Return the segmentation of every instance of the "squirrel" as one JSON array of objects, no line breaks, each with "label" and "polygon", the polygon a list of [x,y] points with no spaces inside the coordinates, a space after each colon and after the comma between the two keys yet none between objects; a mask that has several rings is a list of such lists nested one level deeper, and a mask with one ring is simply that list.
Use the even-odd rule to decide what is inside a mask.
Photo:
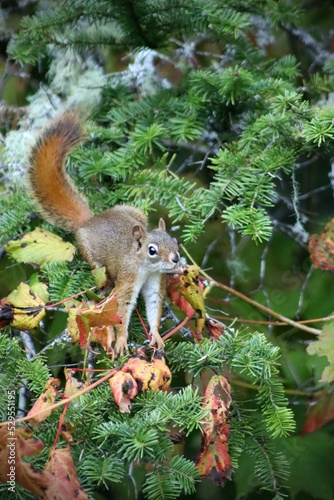
[{"label": "squirrel", "polygon": [[117,205],[95,216],[91,212],[87,201],[78,191],[65,170],[65,162],[71,151],[83,141],[85,136],[81,121],[75,112],[67,111],[46,128],[31,150],[28,168],[28,180],[31,192],[43,217],[53,224],[74,232],[78,246],[83,257],[93,269],[104,266],[114,286],[118,304],[118,313],[122,320],[122,324],[116,325],[117,337],[114,351],[116,356],[123,355],[128,348],[127,344],[129,320],[140,292],[144,297],[151,338],[150,346],[157,344],[157,349],[163,349],[164,343],[158,331],[162,312],[162,304],[166,286],[166,273],[171,272],[177,267],[180,259],[177,241],[167,233],[164,220],[160,219],[157,230],[148,231],[148,221],[146,216],[140,209],[126,205]]}]

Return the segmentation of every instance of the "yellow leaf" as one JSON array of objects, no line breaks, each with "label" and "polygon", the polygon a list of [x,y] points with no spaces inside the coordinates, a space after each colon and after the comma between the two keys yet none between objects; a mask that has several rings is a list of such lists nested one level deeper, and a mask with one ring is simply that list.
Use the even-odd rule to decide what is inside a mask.
[{"label": "yellow leaf", "polygon": [[36,283],[31,284],[31,290],[46,303],[49,302],[49,295],[47,285],[44,283],[38,282],[34,282]]},{"label": "yellow leaf", "polygon": [[77,316],[79,312],[83,307],[83,304],[78,301],[75,300],[68,302],[65,308],[66,311],[67,309],[68,314],[67,323],[68,333],[71,338],[73,344],[79,342],[79,329],[76,320]]},{"label": "yellow leaf", "polygon": [[190,304],[197,314],[196,327],[196,334],[200,335],[203,330],[205,323],[205,310],[203,290],[203,285],[199,279],[199,272],[200,270],[198,266],[194,265],[188,267],[180,278],[180,292],[187,302]]},{"label": "yellow leaf", "polygon": [[12,326],[20,330],[29,330],[35,328],[39,323],[45,314],[44,303],[42,299],[33,292],[29,285],[22,283],[7,296],[7,303],[13,305],[13,319],[11,322]]},{"label": "yellow leaf", "polygon": [[108,281],[108,279],[106,273],[106,269],[104,266],[96,269],[93,269],[91,272],[93,276],[95,285],[97,289],[99,289],[105,287]]},{"label": "yellow leaf", "polygon": [[138,386],[138,390],[144,391],[149,390],[157,391],[158,390],[166,391],[171,383],[171,372],[166,364],[163,356],[157,351],[154,355],[153,361],[148,361],[147,357],[147,353],[145,349],[139,348],[134,356],[131,356],[121,368],[121,371],[131,373]]},{"label": "yellow leaf", "polygon": [[50,232],[40,228],[38,228],[33,231],[28,233],[19,240],[12,240],[4,247],[7,253],[9,253],[16,261],[26,263],[30,262],[42,266],[48,263],[58,261],[72,261],[75,250],[75,248],[70,242],[65,242],[58,236]]},{"label": "yellow leaf", "polygon": [[70,369],[64,368],[64,371],[66,382],[64,390],[64,395],[65,397],[69,397],[76,393],[84,386],[84,382],[83,381],[79,381],[74,377],[72,376],[76,373],[74,370]]},{"label": "yellow leaf", "polygon": [[47,382],[42,393],[35,402],[30,410],[27,415],[31,417],[29,422],[33,424],[38,424],[44,421],[47,417],[51,415],[52,410],[43,411],[43,413],[39,414],[40,411],[47,409],[55,403],[57,387],[59,387],[61,383],[59,379],[50,378]]},{"label": "yellow leaf", "polygon": [[329,362],[329,366],[325,367],[320,382],[330,382],[334,381],[334,322],[332,321],[325,325],[317,340],[313,342],[308,346],[307,350],[309,354],[313,355],[315,354],[319,356],[326,356]]}]

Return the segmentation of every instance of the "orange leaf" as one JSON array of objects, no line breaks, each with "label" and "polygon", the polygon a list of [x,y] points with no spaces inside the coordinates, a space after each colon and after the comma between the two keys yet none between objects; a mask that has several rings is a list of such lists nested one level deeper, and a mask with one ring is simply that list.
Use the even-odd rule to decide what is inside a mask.
[{"label": "orange leaf", "polygon": [[312,235],[308,243],[311,260],[314,266],[321,269],[326,270],[334,270],[334,217],[326,224],[323,231],[318,235]]},{"label": "orange leaf", "polygon": [[130,400],[134,398],[139,391],[151,390],[155,391],[159,390],[166,391],[171,383],[171,373],[161,353],[157,351],[154,353],[152,361],[148,361],[146,352],[144,348],[138,348],[135,355],[131,357],[122,365],[114,376],[109,379],[109,384],[112,390],[116,403],[119,407],[121,413],[129,413],[131,407]]},{"label": "orange leaf", "polygon": [[122,371],[118,371],[113,377],[108,380],[110,386],[116,403],[119,407],[120,413],[130,413],[131,404],[131,400],[135,397],[138,392],[138,387],[136,382],[130,373],[126,373]]},{"label": "orange leaf", "polygon": [[92,328],[90,337],[90,341],[98,344],[102,346],[104,350],[108,355],[112,355],[113,352],[112,345],[115,339],[115,335],[113,326],[109,325],[109,326],[102,325],[98,326]]},{"label": "orange leaf", "polygon": [[227,479],[231,479],[232,466],[228,451],[228,447],[227,440],[229,432],[229,426],[227,423],[229,416],[229,409],[231,402],[230,387],[225,377],[217,375],[214,375],[211,379],[205,392],[203,407],[208,410],[208,414],[202,426],[203,431],[202,438],[201,449],[196,460],[201,476],[210,478],[218,484],[223,485]]},{"label": "orange leaf", "polygon": [[153,357],[153,361],[152,363],[154,368],[154,372],[156,376],[154,387],[150,384],[150,388],[154,390],[160,390],[165,391],[169,388],[172,378],[171,372],[166,363],[165,364],[165,360],[160,351],[155,351]]},{"label": "orange leaf", "polygon": [[61,382],[57,379],[52,378],[48,380],[42,393],[35,402],[31,409],[26,416],[31,416],[30,423],[34,424],[38,424],[46,419],[52,412],[51,410],[43,412],[39,416],[38,414],[40,411],[54,404],[57,392],[56,391],[56,387],[59,387]]},{"label": "orange leaf", "polygon": [[72,457],[70,448],[68,445],[66,448],[60,449],[51,449],[49,458],[44,468],[44,474],[47,480],[47,489],[42,499],[45,500],[89,500],[89,496],[83,491],[79,483]]},{"label": "orange leaf", "polygon": [[154,382],[155,376],[155,372],[154,368],[151,363],[145,360],[138,357],[130,357],[127,362],[123,365],[121,369],[124,372],[132,373],[131,374],[136,381],[138,386],[138,390],[146,391],[150,388],[153,388],[149,385]]},{"label": "orange leaf", "polygon": [[23,456],[33,456],[40,453],[44,447],[43,443],[39,440],[32,438],[33,431],[25,427],[13,428],[9,424],[8,427],[0,427],[0,481],[8,484],[9,491],[15,492],[15,483],[19,484],[37,496],[43,495],[47,486],[47,482],[43,474],[35,470],[32,465],[23,461]]},{"label": "orange leaf", "polygon": [[76,318],[77,324],[79,329],[80,343],[81,348],[86,346],[89,341],[89,335],[91,327],[101,326],[99,325],[113,326],[121,323],[121,318],[117,315],[118,305],[115,294],[111,293],[109,297],[100,303],[94,306],[80,310]]},{"label": "orange leaf", "polygon": [[130,357],[126,363],[122,366],[121,370],[130,373],[136,381],[138,385],[138,390],[142,390],[145,391],[149,389],[156,391],[159,390],[166,390],[170,384],[171,380],[171,373],[165,362],[163,356],[155,352],[153,361],[148,361],[146,353],[143,348],[138,348],[135,356]]}]

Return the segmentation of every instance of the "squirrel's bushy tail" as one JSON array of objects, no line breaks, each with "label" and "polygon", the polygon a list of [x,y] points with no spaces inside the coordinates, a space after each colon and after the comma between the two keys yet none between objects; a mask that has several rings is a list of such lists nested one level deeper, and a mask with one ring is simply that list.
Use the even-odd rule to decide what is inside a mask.
[{"label": "squirrel's bushy tail", "polygon": [[84,135],[80,120],[74,112],[67,111],[44,131],[33,148],[29,158],[28,179],[32,193],[43,215],[50,222],[73,232],[92,217],[87,201],[81,196],[65,172],[65,161],[69,153],[82,142]]}]

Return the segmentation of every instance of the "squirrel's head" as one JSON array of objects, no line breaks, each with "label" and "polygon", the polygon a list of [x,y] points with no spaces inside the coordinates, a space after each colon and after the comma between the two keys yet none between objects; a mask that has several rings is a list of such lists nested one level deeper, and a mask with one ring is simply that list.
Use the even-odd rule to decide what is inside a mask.
[{"label": "squirrel's head", "polygon": [[133,235],[138,243],[138,251],[140,251],[143,256],[145,252],[145,266],[153,271],[164,273],[174,270],[178,264],[180,259],[177,240],[169,235],[166,231],[166,226],[164,221],[161,217],[158,228],[147,233],[141,226],[137,225],[133,227]]}]

